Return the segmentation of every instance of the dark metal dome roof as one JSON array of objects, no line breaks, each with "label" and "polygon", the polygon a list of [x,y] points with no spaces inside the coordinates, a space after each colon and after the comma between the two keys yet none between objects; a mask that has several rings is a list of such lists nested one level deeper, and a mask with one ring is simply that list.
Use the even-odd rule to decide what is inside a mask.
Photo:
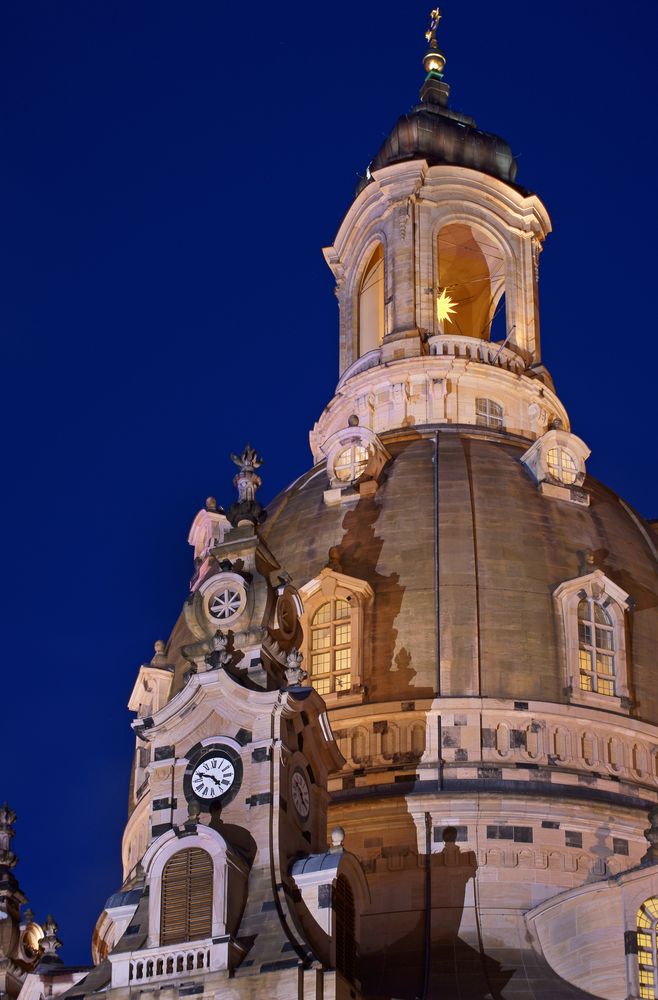
[{"label": "dark metal dome roof", "polygon": [[451,110],[448,106],[450,87],[443,79],[443,72],[437,72],[437,66],[443,67],[445,60],[440,52],[430,49],[425,58],[425,68],[429,71],[420,92],[420,103],[399,118],[389,135],[368,168],[368,175],[362,186],[370,179],[370,173],[393,164],[415,159],[426,160],[430,166],[443,165],[454,165],[472,168],[511,184],[516,183],[517,163],[507,142],[497,135],[479,130],[473,118]]},{"label": "dark metal dome roof", "polygon": [[454,113],[440,107],[422,104],[415,107],[408,113],[400,117],[369,167],[371,172],[396,163],[414,159],[424,159],[431,165],[458,165],[475,169],[509,183],[514,183],[517,172],[517,163],[508,144],[499,136],[479,130],[472,119]]}]

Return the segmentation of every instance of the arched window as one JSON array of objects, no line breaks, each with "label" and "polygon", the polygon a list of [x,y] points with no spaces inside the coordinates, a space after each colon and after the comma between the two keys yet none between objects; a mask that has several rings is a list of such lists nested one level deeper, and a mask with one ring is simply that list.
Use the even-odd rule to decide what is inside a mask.
[{"label": "arched window", "polygon": [[[436,310],[439,333],[463,335],[486,340],[490,339],[492,323],[500,311],[504,321],[505,261],[503,250],[493,237],[466,223],[454,222],[442,227],[438,237],[438,284]],[[503,324],[504,337],[507,333],[506,320]]]},{"label": "arched window", "polygon": [[657,938],[656,931],[658,920],[658,897],[653,896],[646,900],[640,907],[637,914],[637,944],[639,987],[639,997],[643,1000],[654,1000],[658,997],[657,984],[658,961],[657,954]]},{"label": "arched window", "polygon": [[597,568],[591,573],[560,583],[554,592],[560,615],[564,639],[566,678],[565,690],[569,700],[627,713],[631,708],[630,665],[626,643],[626,614],[632,606],[631,597]]},{"label": "arched window", "polygon": [[343,875],[339,875],[336,882],[334,898],[335,906],[336,960],[336,969],[348,980],[353,982],[356,977],[355,906],[353,892],[347,879]]},{"label": "arched window", "polygon": [[590,691],[609,696],[615,696],[615,666],[614,627],[610,615],[594,598],[587,596],[580,600],[578,606],[578,624],[580,687],[584,691]]},{"label": "arched window", "polygon": [[483,398],[476,398],[476,425],[482,426],[496,430],[503,430],[503,408],[491,399]]},{"label": "arched window", "polygon": [[212,932],[213,863],[207,851],[196,847],[179,851],[171,857],[164,867],[162,877],[161,900],[160,945],[166,945],[209,938]]},{"label": "arched window", "polygon": [[371,256],[360,284],[358,313],[359,319],[359,356],[377,348],[381,345],[384,335],[384,254],[382,245],[378,243]]},{"label": "arched window", "polygon": [[302,651],[305,666],[309,673],[308,682],[324,697],[328,704],[355,704],[364,698],[363,684],[369,665],[364,640],[364,634],[374,594],[370,585],[364,580],[348,576],[337,570],[326,567],[318,575],[301,586],[299,592],[304,605]]},{"label": "arched window", "polygon": [[351,686],[351,654],[352,632],[350,609],[348,602],[341,598],[332,598],[320,606],[311,619],[310,652],[310,679],[312,684],[320,694],[325,694],[349,690]]}]

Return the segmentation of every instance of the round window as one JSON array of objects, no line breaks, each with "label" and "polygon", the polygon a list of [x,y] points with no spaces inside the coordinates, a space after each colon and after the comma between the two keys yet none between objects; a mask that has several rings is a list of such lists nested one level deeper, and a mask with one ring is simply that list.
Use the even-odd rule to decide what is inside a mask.
[{"label": "round window", "polygon": [[570,454],[562,448],[556,447],[549,449],[547,457],[547,463],[548,469],[553,478],[566,485],[570,485],[576,482],[578,475],[578,469],[576,463]]},{"label": "round window", "polygon": [[245,609],[247,601],[247,593],[245,585],[237,574],[227,573],[218,576],[208,581],[201,587],[204,615],[214,628],[228,624],[239,617]]},{"label": "round window", "polygon": [[212,594],[209,599],[208,606],[208,611],[210,616],[220,622],[224,622],[235,616],[240,609],[242,598],[240,593],[232,588],[228,587]]},{"label": "round window", "polygon": [[368,453],[366,448],[359,444],[353,444],[338,453],[334,463],[334,474],[337,479],[342,482],[350,482],[359,478],[365,471],[368,461]]}]

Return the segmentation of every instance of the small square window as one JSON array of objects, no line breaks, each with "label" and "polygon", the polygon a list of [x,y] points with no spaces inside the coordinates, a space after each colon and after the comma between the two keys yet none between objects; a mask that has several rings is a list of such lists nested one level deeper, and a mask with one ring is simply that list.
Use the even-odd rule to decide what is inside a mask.
[{"label": "small square window", "polygon": [[583,837],[582,832],[565,830],[565,846],[575,848],[582,848],[583,844]]},{"label": "small square window", "polygon": [[493,400],[485,398],[476,398],[476,424],[496,430],[503,430],[503,408]]},{"label": "small square window", "polygon": [[629,844],[627,840],[622,838],[613,837],[613,852],[618,855],[625,856],[629,856]]},{"label": "small square window", "polygon": [[[456,830],[456,842],[466,842],[468,839],[468,827],[464,825],[460,825],[453,828]],[[438,843],[443,842],[443,835],[446,828],[445,826],[435,826],[433,829],[433,842]]]},{"label": "small square window", "polygon": [[487,825],[487,839],[504,840],[514,840],[514,829],[512,826],[504,825]]},{"label": "small square window", "polygon": [[514,834],[513,838],[515,843],[533,843],[533,831],[532,827],[516,826],[513,829]]}]

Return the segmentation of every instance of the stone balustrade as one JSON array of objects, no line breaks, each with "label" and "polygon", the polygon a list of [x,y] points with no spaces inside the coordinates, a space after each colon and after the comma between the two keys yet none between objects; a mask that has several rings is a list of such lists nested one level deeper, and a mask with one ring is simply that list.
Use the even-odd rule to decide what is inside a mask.
[{"label": "stone balustrade", "polygon": [[[551,387],[527,368],[526,360],[514,349],[472,337],[438,335],[428,339],[429,355],[385,359],[382,349],[374,350],[360,358],[343,373],[334,396],[311,431],[310,442],[316,463],[326,459],[326,446],[334,434],[356,424],[379,435],[394,430],[450,425],[478,426],[482,431],[502,433],[531,442],[541,437],[557,419],[565,430],[569,429],[568,415]],[[480,408],[493,405],[497,408],[497,418],[489,420]]]},{"label": "stone balustrade", "polygon": [[497,343],[466,336],[446,335],[437,335],[429,338],[428,343],[431,356],[452,357],[465,359],[486,364],[493,365],[511,372],[520,373],[526,370],[526,364],[521,356],[512,349]]},{"label": "stone balustrade", "polygon": [[218,939],[208,939],[163,947],[150,948],[128,953],[116,953],[109,956],[112,967],[112,987],[135,985],[160,981],[190,973],[225,970],[228,965],[228,952],[229,936]]}]

